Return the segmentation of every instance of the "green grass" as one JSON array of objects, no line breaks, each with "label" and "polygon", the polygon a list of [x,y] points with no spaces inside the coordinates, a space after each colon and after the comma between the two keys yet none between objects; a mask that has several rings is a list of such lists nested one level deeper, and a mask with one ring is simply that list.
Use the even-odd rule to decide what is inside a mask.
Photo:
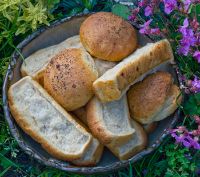
[{"label": "green grass", "polygon": [[[8,9],[6,12],[2,13],[1,3],[7,0],[2,0],[0,3],[0,83],[2,87],[4,77],[11,55],[15,51],[15,46],[29,34],[37,28],[48,23],[48,22],[81,12],[98,11],[102,10],[107,11],[113,10],[116,13],[120,13],[125,19],[128,12],[126,8],[118,6],[112,6],[115,4],[105,0],[101,1],[93,0],[62,0],[60,4],[56,4],[59,0],[55,1],[51,0],[42,0],[43,4],[43,8],[47,8],[41,21],[41,23],[36,23],[31,20],[27,18],[22,18],[18,21],[20,17],[23,17],[23,8],[30,8],[30,4],[26,4],[25,0],[15,4],[19,8],[16,10],[12,10]],[[174,140],[167,136],[157,150],[136,163],[130,165],[126,168],[114,173],[99,175],[90,175],[93,176],[112,176],[127,177],[136,176],[140,177],[144,176],[151,177],[157,176],[176,177],[197,176],[196,172],[197,168],[200,168],[200,152],[191,149],[187,149],[174,144]],[[30,177],[34,176],[45,177],[66,177],[70,176],[75,177],[83,176],[81,175],[68,173],[52,168],[44,166],[24,153],[19,147],[17,143],[11,135],[3,114],[2,105],[1,101],[0,124],[0,176],[8,176],[17,177],[25,176]],[[179,65],[183,72],[190,73],[190,70],[194,70],[194,62],[185,63],[181,58],[179,64]],[[185,124],[191,128],[194,126],[190,119],[183,116],[178,124],[181,124],[184,119]],[[189,110],[197,104],[191,96],[189,101],[186,104],[186,108]],[[5,16],[7,14],[13,20],[8,20]],[[31,1],[35,7],[38,1]],[[21,27],[21,33],[16,36],[17,31],[20,32],[19,27]],[[10,9],[16,9],[16,6]],[[8,0],[6,1],[12,2]]]}]

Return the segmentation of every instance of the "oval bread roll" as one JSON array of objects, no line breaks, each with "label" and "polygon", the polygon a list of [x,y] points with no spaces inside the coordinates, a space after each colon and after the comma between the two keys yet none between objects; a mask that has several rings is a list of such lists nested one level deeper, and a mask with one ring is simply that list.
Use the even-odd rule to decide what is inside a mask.
[{"label": "oval bread roll", "polygon": [[92,15],[87,18],[82,24],[80,28],[80,38],[83,45],[89,53],[93,56],[104,60],[113,61],[119,61],[121,60],[133,52],[137,47],[137,38],[136,33],[132,25],[127,22],[120,17],[108,12],[100,12]]},{"label": "oval bread roll", "polygon": [[73,48],[71,49],[66,49],[61,52],[54,57],[52,59],[44,73],[44,87],[55,100],[63,106],[66,110],[71,111],[76,109],[86,104],[93,95],[92,84],[98,77],[98,71],[97,71],[93,60],[87,52],[82,49]]}]

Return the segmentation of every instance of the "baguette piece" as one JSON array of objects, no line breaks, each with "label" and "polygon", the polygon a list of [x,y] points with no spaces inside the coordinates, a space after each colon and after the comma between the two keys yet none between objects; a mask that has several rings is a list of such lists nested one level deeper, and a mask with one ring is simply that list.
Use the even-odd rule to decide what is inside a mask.
[{"label": "baguette piece", "polygon": [[43,73],[51,59],[53,57],[61,51],[67,48],[80,48],[82,47],[82,43],[81,45],[79,35],[78,35],[75,36],[71,37],[62,42],[57,45],[54,45],[37,51],[28,57],[26,58],[21,67],[21,73],[23,77],[28,75],[29,76],[33,77],[34,79],[38,81],[42,84],[43,82]]},{"label": "baguette piece", "polygon": [[[75,165],[82,166],[93,166],[97,164],[101,158],[103,151],[104,147],[103,144],[100,143],[98,139],[93,136],[92,138],[92,142],[89,147],[88,149],[83,156],[79,159],[72,161]],[[82,107],[72,112],[79,120],[77,120],[81,126],[82,125],[89,133],[90,131],[87,124],[87,120],[86,107]]]},{"label": "baguette piece", "polygon": [[82,157],[82,156],[87,150],[92,142],[92,137],[86,130],[86,129],[77,123],[70,114],[65,111],[40,85],[29,76],[26,76],[10,87],[8,92],[8,96],[9,106],[12,114],[16,121],[22,129],[43,147],[47,152],[53,156],[58,159],[71,161]]},{"label": "baguette piece", "polygon": [[100,100],[102,102],[107,102],[120,99],[123,94],[127,91],[130,85],[134,84],[134,81],[144,74],[148,71],[160,64],[173,59],[173,55],[172,50],[169,41],[165,39],[155,43],[150,43],[143,47],[138,49],[132,54],[126,58],[121,62],[111,69],[106,72],[92,84],[96,95]]},{"label": "baguette piece", "polygon": [[96,165],[99,161],[102,155],[104,147],[94,136],[92,139],[92,143],[90,145],[88,149],[81,158],[76,160],[72,161],[73,164],[80,166],[92,166]]},{"label": "baguette piece", "polygon": [[133,134],[131,138],[128,142],[123,144],[119,144],[118,146],[108,146],[109,148],[113,153],[116,156],[121,160],[126,160],[130,158],[145,148],[147,144],[148,140],[147,141],[147,136],[144,130],[140,124],[133,120],[131,120],[131,124],[134,129],[135,129],[135,133]]},{"label": "baguette piece", "polygon": [[125,94],[120,100],[104,104],[103,104],[95,97],[91,100],[90,101],[87,106],[87,120],[88,126],[95,137],[96,137],[105,145],[109,144],[113,145],[123,143],[128,141],[131,137],[135,131],[131,126],[130,121],[130,116],[129,114],[126,96]]}]

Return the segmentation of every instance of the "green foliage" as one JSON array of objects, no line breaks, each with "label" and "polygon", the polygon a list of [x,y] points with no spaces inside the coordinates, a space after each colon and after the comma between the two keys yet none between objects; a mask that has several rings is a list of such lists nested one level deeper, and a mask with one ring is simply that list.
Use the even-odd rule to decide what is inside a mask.
[{"label": "green foliage", "polygon": [[198,93],[190,96],[188,101],[185,103],[184,110],[185,114],[190,115],[200,115],[200,93]]},{"label": "green foliage", "polygon": [[112,13],[113,13],[124,18],[124,19],[128,19],[128,17],[130,14],[130,9],[126,6],[119,4],[115,4],[112,8]]}]

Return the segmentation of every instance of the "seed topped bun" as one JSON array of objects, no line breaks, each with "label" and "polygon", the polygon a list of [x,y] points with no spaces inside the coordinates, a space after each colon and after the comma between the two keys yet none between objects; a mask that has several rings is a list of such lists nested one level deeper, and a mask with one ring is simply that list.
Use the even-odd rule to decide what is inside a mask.
[{"label": "seed topped bun", "polygon": [[89,54],[85,50],[76,48],[66,49],[61,52],[54,57],[53,57],[51,61],[48,65],[46,70],[44,74],[44,87],[55,100],[64,107],[67,111],[71,111],[81,107],[86,104],[93,95],[92,84],[98,77],[98,72],[96,68],[93,60]]},{"label": "seed topped bun", "polygon": [[100,12],[92,15],[87,18],[82,24],[80,28],[80,38],[83,45],[86,49],[91,55],[104,60],[113,61],[119,61],[121,60],[130,54],[135,50],[136,50],[137,44],[137,38],[136,33],[132,25],[127,22],[120,17],[108,12]]}]

